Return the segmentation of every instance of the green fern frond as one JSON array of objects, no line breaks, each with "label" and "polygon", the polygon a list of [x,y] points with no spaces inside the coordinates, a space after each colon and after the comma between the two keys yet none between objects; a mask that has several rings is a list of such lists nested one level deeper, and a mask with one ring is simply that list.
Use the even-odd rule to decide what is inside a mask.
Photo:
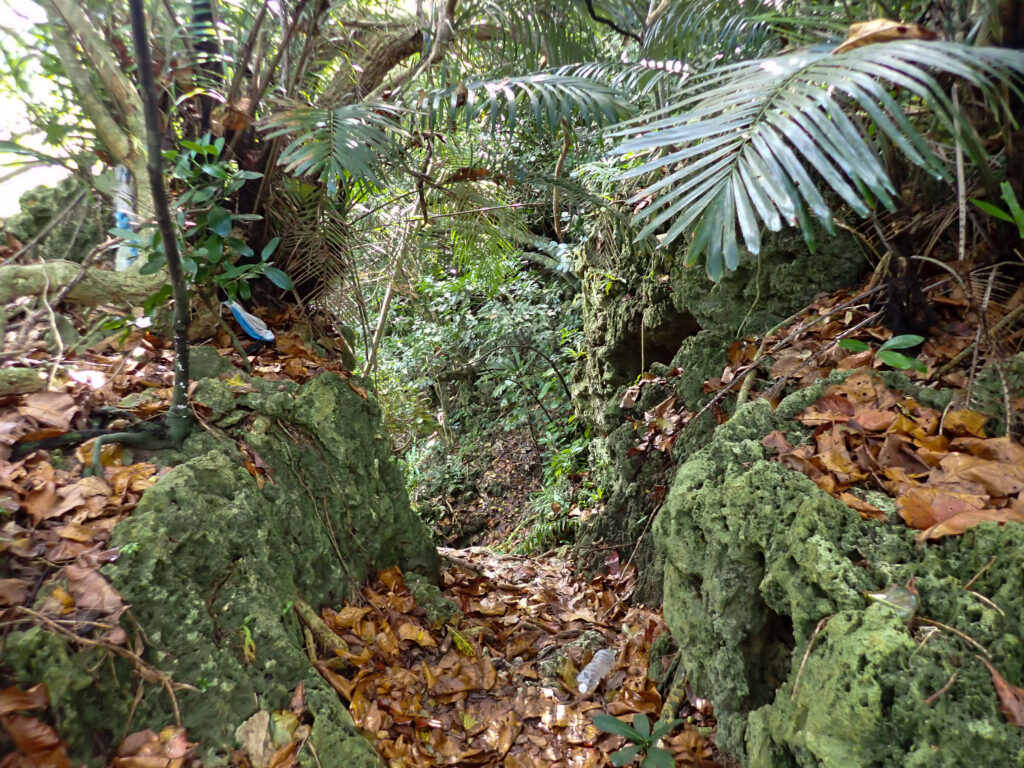
[{"label": "green fern frond", "polygon": [[[644,225],[639,238],[658,233],[664,245],[689,232],[688,264],[705,255],[707,271],[714,280],[739,264],[739,236],[752,255],[759,253],[761,226],[777,232],[784,225],[799,225],[812,248],[812,215],[831,231],[831,211],[812,174],[860,215],[867,215],[875,200],[892,209],[896,192],[869,134],[874,131],[935,177],[948,180],[950,173],[903,110],[909,101],[928,108],[949,135],[955,136],[971,159],[981,166],[986,155],[974,131],[955,110],[931,70],[954,75],[979,89],[993,107],[1000,103],[999,84],[1013,87],[1024,70],[1024,53],[1005,49],[971,47],[950,43],[909,41],[867,46],[839,54],[823,51],[805,51],[723,67],[689,80],[683,97],[668,108],[636,120],[615,135],[628,136],[615,151],[633,166],[620,175],[621,180],[657,174],[633,199],[651,201],[634,219]],[[855,110],[859,120],[846,114]]]},{"label": "green fern frond", "polygon": [[356,184],[368,184],[382,188],[385,166],[401,163],[403,151],[396,138],[406,136],[398,122],[402,110],[387,104],[357,103],[331,109],[303,106],[295,106],[276,112],[264,121],[261,127],[269,138],[296,134],[283,150],[278,162],[290,173],[296,176],[314,176],[327,185],[330,192]]},{"label": "green fern frond", "polygon": [[615,90],[582,78],[555,74],[534,74],[523,76],[501,78],[497,80],[475,80],[425,93],[417,102],[424,128],[433,130],[442,125],[452,131],[460,118],[467,128],[479,117],[484,117],[492,131],[498,128],[514,129],[524,114],[532,118],[534,127],[554,132],[563,121],[600,126],[616,122],[631,109]]},{"label": "green fern frond", "polygon": [[750,0],[741,3],[736,0],[677,0],[668,5],[655,19],[645,33],[641,55],[646,58],[667,58],[686,60],[690,68],[700,71],[712,64],[718,65],[765,56],[778,50],[781,40],[773,33],[767,12],[779,13],[772,4],[757,0]]}]

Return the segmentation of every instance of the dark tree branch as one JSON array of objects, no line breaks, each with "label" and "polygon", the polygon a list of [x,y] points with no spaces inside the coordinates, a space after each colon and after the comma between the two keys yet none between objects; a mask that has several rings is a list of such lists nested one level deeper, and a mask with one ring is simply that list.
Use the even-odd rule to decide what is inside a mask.
[{"label": "dark tree branch", "polygon": [[168,435],[172,443],[180,443],[188,434],[191,424],[191,416],[188,403],[189,359],[188,327],[189,317],[189,295],[178,251],[176,235],[170,214],[166,189],[163,177],[160,122],[157,96],[142,0],[129,0],[131,19],[146,129],[147,149],[147,168],[155,213],[161,235],[174,301],[173,337],[175,354],[174,379],[171,404],[166,419]]},{"label": "dark tree branch", "polygon": [[600,23],[607,25],[620,34],[633,39],[637,42],[642,44],[642,40],[640,36],[632,32],[626,30],[620,27],[611,19],[599,16],[596,12],[593,4],[593,0],[586,0],[587,9],[592,19]]}]

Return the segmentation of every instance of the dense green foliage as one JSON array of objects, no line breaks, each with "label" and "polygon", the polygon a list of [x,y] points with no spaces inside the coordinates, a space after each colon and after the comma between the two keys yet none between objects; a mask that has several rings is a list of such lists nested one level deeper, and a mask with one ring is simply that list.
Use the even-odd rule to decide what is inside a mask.
[{"label": "dense green foliage", "polygon": [[518,430],[527,434],[544,466],[542,490],[534,502],[534,518],[539,525],[530,539],[536,549],[565,540],[573,528],[569,517],[551,512],[553,502],[561,508],[592,501],[595,490],[572,480],[585,466],[586,435],[574,415],[568,383],[570,369],[579,353],[581,316],[574,290],[561,281],[545,283],[537,270],[526,262],[509,264],[505,283],[495,288],[472,275],[437,266],[433,275],[422,276],[414,295],[404,296],[395,309],[390,334],[385,338],[376,379],[395,449],[406,456],[411,497],[430,518],[444,497],[459,498],[474,488],[474,482],[493,457],[485,448],[504,433]]}]

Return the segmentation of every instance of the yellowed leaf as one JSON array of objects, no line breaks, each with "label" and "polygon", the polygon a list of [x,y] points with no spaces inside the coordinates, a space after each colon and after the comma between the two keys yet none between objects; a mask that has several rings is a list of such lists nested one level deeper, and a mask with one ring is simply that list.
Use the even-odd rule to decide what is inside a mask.
[{"label": "yellowed leaf", "polygon": [[841,53],[871,44],[890,42],[901,40],[933,40],[937,37],[935,33],[917,24],[894,21],[889,19],[880,18],[851,25],[846,40],[834,49],[832,53]]}]

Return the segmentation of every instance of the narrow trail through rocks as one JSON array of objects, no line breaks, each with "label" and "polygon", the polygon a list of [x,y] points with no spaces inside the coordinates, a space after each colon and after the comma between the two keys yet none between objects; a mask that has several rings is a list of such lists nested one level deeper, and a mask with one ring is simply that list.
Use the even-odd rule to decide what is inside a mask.
[{"label": "narrow trail through rocks", "polygon": [[[338,633],[348,649],[316,665],[347,703],[357,725],[371,738],[390,767],[447,765],[588,767],[609,765],[609,755],[630,742],[595,728],[591,718],[602,711],[628,722],[639,712],[656,721],[661,716],[665,695],[647,675],[651,661],[664,670],[672,661],[651,646],[666,630],[659,612],[626,604],[637,577],[633,566],[623,569],[615,557],[608,559],[606,571],[588,582],[575,577],[568,561],[553,555],[534,557],[495,554],[486,548],[442,549],[444,604],[423,607],[415,596],[423,592],[396,569],[385,571],[362,590],[362,602],[324,611],[324,621]],[[714,723],[708,704],[692,696],[683,702],[681,716],[688,719],[662,742],[680,765],[718,766],[708,737]],[[599,649],[608,647],[617,653],[613,669],[592,694],[580,695],[575,677]]]}]

